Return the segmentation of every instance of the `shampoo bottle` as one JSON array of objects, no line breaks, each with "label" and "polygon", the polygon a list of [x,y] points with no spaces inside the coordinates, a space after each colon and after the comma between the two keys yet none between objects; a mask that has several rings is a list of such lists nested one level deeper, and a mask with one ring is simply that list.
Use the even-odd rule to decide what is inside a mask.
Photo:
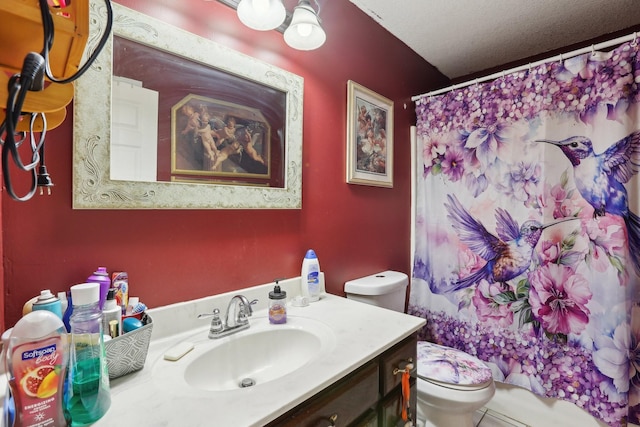
[{"label": "shampoo bottle", "polygon": [[102,313],[99,307],[99,301],[100,283],[85,283],[72,286],[71,291],[73,310],[70,320],[70,338],[68,384],[65,394],[65,415],[72,427],[90,425],[102,417],[108,410],[111,402],[106,355],[104,346],[102,324]]},{"label": "shampoo bottle", "polygon": [[306,296],[310,302],[318,301],[320,294],[320,269],[319,262],[313,249],[309,249],[306,254],[302,264],[301,273],[301,292],[302,296]]},{"label": "shampoo bottle", "polygon": [[67,364],[67,354],[66,331],[61,319],[50,311],[39,310],[28,313],[17,322],[12,331],[6,355],[8,380],[15,407],[14,427],[44,426],[57,427],[66,426],[62,403],[64,381]]}]

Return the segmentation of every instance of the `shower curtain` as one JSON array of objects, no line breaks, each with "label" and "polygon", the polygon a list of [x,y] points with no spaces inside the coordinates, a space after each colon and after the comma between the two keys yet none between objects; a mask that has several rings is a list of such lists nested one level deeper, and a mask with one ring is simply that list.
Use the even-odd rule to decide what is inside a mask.
[{"label": "shower curtain", "polygon": [[570,401],[611,426],[618,426],[627,421],[640,423],[640,311],[638,289],[640,266],[640,211],[638,177],[640,166],[640,66],[636,40],[608,52],[593,52],[506,75],[486,83],[478,83],[437,96],[424,96],[416,101],[418,145],[415,247],[409,313],[428,319],[420,338],[463,350],[487,362],[492,369],[495,380],[527,388],[538,395]]}]

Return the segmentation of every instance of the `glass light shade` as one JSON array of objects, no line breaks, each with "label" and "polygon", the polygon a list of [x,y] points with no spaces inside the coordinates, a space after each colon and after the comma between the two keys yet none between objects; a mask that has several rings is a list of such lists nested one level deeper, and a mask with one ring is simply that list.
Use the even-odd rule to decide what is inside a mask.
[{"label": "glass light shade", "polygon": [[326,35],[320,24],[318,17],[313,9],[307,0],[300,0],[299,4],[295,7],[290,25],[287,28],[284,33],[284,40],[290,47],[300,50],[311,50],[316,49],[323,45],[326,39]]},{"label": "glass light shade", "polygon": [[280,26],[284,21],[286,17],[286,10],[283,4],[282,0],[241,0],[237,7],[237,14],[241,22],[248,27],[256,30],[265,31],[272,30]]}]

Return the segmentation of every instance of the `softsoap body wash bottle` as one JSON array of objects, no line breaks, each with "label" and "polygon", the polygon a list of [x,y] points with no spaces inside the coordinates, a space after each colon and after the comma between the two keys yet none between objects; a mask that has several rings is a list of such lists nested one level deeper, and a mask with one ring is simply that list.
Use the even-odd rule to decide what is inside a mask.
[{"label": "softsoap body wash bottle", "polygon": [[314,250],[309,249],[306,254],[302,264],[301,273],[301,294],[309,299],[310,302],[318,301],[320,294],[320,269],[319,262]]},{"label": "softsoap body wash bottle", "polygon": [[15,403],[15,416],[14,427],[46,426],[51,427],[63,427],[67,425],[64,415],[62,402],[63,396],[63,388],[67,364],[66,330],[61,319],[50,311],[40,310],[28,313],[18,321],[11,332],[7,354],[7,370],[8,380]]}]

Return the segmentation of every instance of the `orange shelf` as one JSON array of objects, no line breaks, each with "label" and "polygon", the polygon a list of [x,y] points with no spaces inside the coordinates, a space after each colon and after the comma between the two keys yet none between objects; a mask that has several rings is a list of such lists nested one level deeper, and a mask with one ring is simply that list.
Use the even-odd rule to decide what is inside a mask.
[{"label": "orange shelf", "polygon": [[[43,48],[43,28],[38,0],[0,0],[0,36],[0,122],[4,120],[5,113],[2,107],[6,104],[8,93],[7,84],[9,76],[20,72],[25,56],[30,52],[40,53]],[[54,40],[49,56],[50,71],[57,80],[71,76],[79,69],[89,33],[88,0],[73,0],[70,6],[63,9],[51,9],[55,29]],[[51,82],[43,91],[28,93],[21,111],[25,112],[44,112],[51,116],[46,128],[52,129],[60,124],[66,115],[65,107],[70,103],[73,96],[73,84],[61,85]],[[23,131],[26,123],[20,122],[18,129]]]},{"label": "orange shelf", "polygon": [[[0,5],[0,22],[4,23],[0,27],[0,67],[13,73],[20,71],[25,55],[29,52],[41,52],[43,48],[43,30],[38,0],[1,0]],[[79,68],[89,33],[88,6],[88,0],[74,0],[69,7],[62,9],[50,9],[53,17],[55,31],[54,40],[49,59],[51,71],[56,78],[64,78],[70,76]]]}]

